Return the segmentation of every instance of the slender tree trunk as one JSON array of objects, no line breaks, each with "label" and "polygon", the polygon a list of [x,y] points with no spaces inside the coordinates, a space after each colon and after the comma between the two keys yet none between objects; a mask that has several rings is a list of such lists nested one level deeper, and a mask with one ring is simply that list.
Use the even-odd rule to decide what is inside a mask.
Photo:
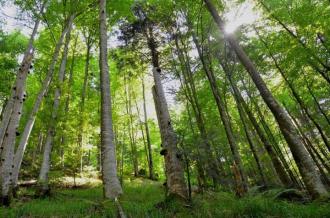
[{"label": "slender tree trunk", "polygon": [[139,175],[139,167],[137,150],[136,143],[136,139],[134,135],[135,134],[135,130],[133,121],[132,104],[132,91],[129,83],[127,92],[128,96],[128,111],[129,119],[130,135],[130,139],[132,151],[132,155],[134,170],[134,175],[137,176]]},{"label": "slender tree trunk", "polygon": [[80,161],[80,173],[82,173],[83,169],[83,158],[84,154],[83,149],[83,137],[85,126],[85,102],[88,85],[89,70],[90,56],[90,52],[92,44],[91,41],[91,37],[92,36],[88,35],[85,40],[86,40],[86,48],[87,48],[86,52],[85,67],[84,71],[85,69],[83,84],[81,95],[80,108],[80,130],[78,134],[79,157]]},{"label": "slender tree trunk", "polygon": [[175,37],[176,48],[178,55],[180,63],[182,73],[184,81],[182,85],[184,86],[186,95],[192,107],[196,121],[197,126],[202,140],[202,147],[203,151],[200,153],[204,154],[200,157],[202,160],[203,164],[207,166],[208,175],[212,178],[215,184],[219,182],[220,176],[219,168],[215,159],[212,153],[211,145],[208,138],[207,132],[205,128],[205,124],[204,119],[202,113],[202,109],[198,101],[198,99],[194,81],[192,74],[188,56],[184,54],[182,50],[179,45],[178,38],[179,37]]},{"label": "slender tree trunk", "polygon": [[203,56],[201,47],[198,41],[197,42],[197,37],[193,33],[193,40],[197,49],[198,53],[203,66],[204,71],[209,81],[211,88],[213,94],[217,105],[221,120],[224,126],[227,138],[234,160],[234,168],[235,172],[239,174],[234,178],[242,180],[237,182],[237,190],[241,190],[242,193],[238,194],[241,195],[248,191],[247,179],[244,172],[240,155],[238,151],[238,146],[235,139],[232,128],[229,115],[226,110],[224,101],[220,93],[213,70],[209,67],[211,63],[206,63],[206,62]]},{"label": "slender tree trunk", "polygon": [[130,144],[131,150],[131,158],[133,166],[134,174],[135,177],[137,177],[139,173],[138,172],[138,163],[136,146],[134,138],[133,116],[132,113],[131,106],[132,108],[131,101],[131,92],[130,85],[126,74],[124,79],[125,87],[125,101],[126,113],[129,118],[127,124],[128,131]]},{"label": "slender tree trunk", "polygon": [[263,185],[267,185],[266,178],[263,171],[264,168],[262,164],[259,156],[257,150],[255,143],[254,144],[252,133],[247,125],[246,119],[241,103],[238,99],[238,94],[233,87],[234,87],[234,83],[232,80],[231,76],[227,74],[227,77],[233,89],[233,93],[236,103],[241,121],[246,135],[246,137],[250,146],[250,148],[252,152],[257,165],[257,168],[259,172],[261,180],[263,184]]},{"label": "slender tree trunk", "polygon": [[232,76],[225,64],[221,62],[221,57],[219,57],[219,61],[230,82],[233,89],[233,91],[236,97],[237,104],[243,106],[245,112],[248,116],[258,135],[263,144],[265,149],[270,157],[273,165],[282,183],[287,187],[293,186],[292,185],[292,183],[290,179],[285,171],[281,162],[278,158],[271,144],[268,140],[264,133],[261,129],[256,119],[246,103],[239,90],[237,86],[232,80]]},{"label": "slender tree trunk", "polygon": [[149,174],[149,178],[153,180],[154,179],[154,171],[152,154],[151,141],[149,129],[147,113],[146,101],[145,90],[145,85],[144,78],[142,78],[142,86],[143,104],[144,122],[144,126],[146,134],[147,143],[148,151]]},{"label": "slender tree trunk", "polygon": [[303,179],[307,189],[313,198],[326,197],[329,195],[324,185],[322,184],[320,175],[317,171],[314,163],[304,146],[292,122],[284,110],[275,99],[263,80],[253,63],[239,44],[235,37],[232,35],[226,35],[225,32],[224,23],[210,0],[204,0],[207,8],[211,14],[218,27],[224,34],[225,38],[229,43],[244,67],[250,75],[265,102],[273,114],[279,126],[281,131],[289,146]]},{"label": "slender tree trunk", "polygon": [[66,67],[70,40],[70,36],[74,15],[71,15],[70,20],[73,19],[69,24],[68,30],[66,36],[63,53],[61,62],[58,77],[58,84],[55,90],[51,119],[48,129],[47,134],[44,150],[43,158],[41,167],[38,180],[39,185],[39,189],[37,191],[38,195],[42,196],[46,196],[50,194],[49,181],[48,176],[50,168],[51,160],[51,155],[53,144],[56,129],[57,117],[60,102],[62,85],[65,77]]},{"label": "slender tree trunk", "polygon": [[29,115],[28,120],[26,124],[22,135],[16,152],[15,155],[15,177],[16,183],[14,180],[14,185],[17,184],[17,180],[19,171],[28,140],[30,136],[35,120],[43,99],[47,91],[52,79],[56,63],[58,59],[59,53],[62,46],[65,34],[68,32],[69,28],[72,24],[74,17],[75,16],[71,16],[66,26],[62,32],[60,37],[56,45],[51,62],[49,68],[48,72],[44,80],[43,81],[41,90],[40,90],[36,99],[33,106],[32,110]]},{"label": "slender tree trunk", "polygon": [[[4,112],[8,101],[9,100],[5,98],[2,103],[2,106],[0,116],[0,124],[3,119],[4,113]],[[1,150],[0,153],[1,155]]]},{"label": "slender tree trunk", "polygon": [[[197,178],[199,186],[199,190],[202,192],[204,191],[204,187],[208,186],[207,185],[206,177],[205,175],[205,171],[201,159],[201,153],[198,145],[197,148],[197,152],[196,165],[198,177]],[[188,115],[188,121],[190,128],[191,133],[192,131],[192,135],[194,138],[197,137],[195,132],[194,130],[194,126],[192,121],[192,117],[188,102],[187,100],[186,106]],[[188,101],[188,98],[187,99]]]},{"label": "slender tree trunk", "polygon": [[100,67],[101,93],[101,133],[102,167],[102,176],[104,188],[104,194],[105,198],[116,199],[122,193],[122,189],[119,181],[117,175],[116,158],[116,154],[114,140],[114,136],[112,124],[111,92],[110,91],[110,79],[108,63],[107,46],[107,29],[106,6],[106,0],[100,0],[99,9],[99,18],[100,38],[99,42],[100,46],[100,58],[99,63]]},{"label": "slender tree trunk", "polygon": [[[264,133],[254,117],[253,113],[251,111],[241,95],[240,99],[242,99],[243,105],[251,120],[253,125],[255,126],[256,130],[258,129],[260,139],[267,141],[268,144],[264,143],[265,147],[271,158],[274,167],[282,183],[287,187],[293,186],[293,181],[297,187],[301,186],[300,180],[297,180],[298,175],[295,176],[293,171],[290,168],[282,152],[279,148],[278,143],[264,118],[264,116],[260,109],[258,104],[253,98],[249,92],[244,80],[241,77],[240,79],[249,98],[254,106],[258,116],[259,116],[262,127],[267,135],[263,134]],[[261,133],[264,135],[262,139]],[[286,172],[288,173],[289,177],[287,176]]]},{"label": "slender tree trunk", "polygon": [[134,97],[135,107],[136,107],[138,119],[139,124],[137,125],[141,128],[140,129],[142,137],[143,145],[144,145],[144,149],[146,157],[147,165],[148,165],[148,169],[150,169],[149,157],[148,153],[148,149],[145,135],[143,121],[142,123],[141,117],[140,110],[138,106],[138,103],[135,96]]},{"label": "slender tree trunk", "polygon": [[305,82],[309,92],[313,99],[318,109],[321,113],[327,122],[327,123],[330,127],[330,119],[319,103],[319,102],[316,97],[312,89],[310,84],[309,83],[306,79],[307,78],[303,78],[305,79]]},{"label": "slender tree trunk", "polygon": [[69,78],[67,84],[67,93],[66,91],[67,98],[66,98],[64,111],[65,111],[64,121],[63,133],[61,137],[61,156],[62,168],[64,171],[65,167],[65,155],[64,157],[65,152],[64,150],[66,142],[66,138],[65,134],[67,127],[67,120],[70,110],[71,90],[74,80],[73,82],[73,77],[75,62],[77,45],[78,37],[78,35],[76,35],[75,38],[74,45],[72,53],[72,59],[70,69]]},{"label": "slender tree trunk", "polygon": [[[330,71],[330,66],[328,65],[319,58],[305,43],[305,42],[302,41],[300,36],[299,36],[288,28],[274,13],[271,13],[271,11],[268,7],[263,1],[264,0],[259,0],[260,4],[270,13],[272,18],[279,23],[282,28],[299,44],[301,45],[312,59],[310,62],[311,67],[315,69],[327,82],[329,85],[330,83],[330,77],[325,73]],[[316,64],[312,62],[313,59],[322,66],[325,70],[319,69],[319,67],[315,65]]]}]

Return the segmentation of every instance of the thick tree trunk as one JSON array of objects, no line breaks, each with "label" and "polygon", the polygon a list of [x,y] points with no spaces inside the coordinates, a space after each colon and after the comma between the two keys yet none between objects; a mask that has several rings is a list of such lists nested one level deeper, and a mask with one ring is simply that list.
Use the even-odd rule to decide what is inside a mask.
[{"label": "thick tree trunk", "polygon": [[154,174],[153,161],[152,154],[151,141],[149,129],[147,113],[145,90],[145,85],[144,78],[142,78],[142,86],[143,104],[144,122],[145,131],[146,135],[147,144],[148,152],[149,173],[149,178],[153,180],[154,179]]},{"label": "thick tree trunk", "polygon": [[38,180],[39,186],[38,194],[41,196],[48,195],[50,190],[48,183],[49,183],[48,176],[50,168],[51,159],[51,155],[53,144],[56,129],[57,117],[60,102],[62,85],[64,80],[66,69],[67,59],[69,47],[70,39],[70,35],[72,27],[72,22],[75,15],[71,15],[70,20],[73,19],[68,25],[68,30],[66,34],[65,44],[64,48],[61,62],[58,77],[58,84],[55,90],[51,120],[48,128],[46,140],[45,144],[44,149],[43,159],[40,171]]},{"label": "thick tree trunk", "polygon": [[225,32],[224,23],[210,0],[204,0],[207,8],[218,26],[220,31],[222,31],[226,39],[229,43],[244,67],[250,75],[265,102],[273,114],[279,126],[281,131],[289,146],[303,179],[307,189],[313,198],[325,197],[329,195],[326,189],[322,183],[320,175],[317,171],[312,159],[305,148],[292,122],[284,110],[275,99],[263,80],[253,63],[239,44],[233,35],[226,35]]},{"label": "thick tree trunk", "polygon": [[[301,135],[304,140],[304,144],[318,168],[323,178],[323,180],[328,186],[330,185],[330,181],[327,176],[324,170],[325,167],[329,173],[330,172],[328,166],[323,164],[324,163],[322,158],[319,155],[318,157],[318,152],[317,152],[312,144],[304,132],[301,128],[300,125],[295,117],[290,113],[289,114],[289,110],[285,107],[290,117],[293,121],[294,123],[297,127]],[[323,165],[323,166],[321,165],[322,163]]]},{"label": "thick tree trunk", "polygon": [[185,183],[184,174],[184,166],[182,154],[179,151],[177,145],[177,137],[173,129],[169,112],[168,107],[166,100],[165,95],[161,81],[161,71],[159,63],[159,55],[157,49],[157,45],[153,35],[153,31],[151,27],[149,27],[147,36],[148,44],[152,59],[153,71],[152,69],[155,86],[154,84],[153,89],[153,96],[155,104],[160,132],[162,141],[162,146],[163,148],[162,153],[165,159],[165,172],[167,181],[168,193],[170,195],[180,197],[186,200],[188,199],[188,195],[187,188]]},{"label": "thick tree trunk", "polygon": [[[0,171],[0,188],[1,192],[0,201],[0,205],[3,204],[8,207],[10,203],[10,197],[12,184],[12,180],[13,168],[17,165],[13,162],[16,137],[20,134],[17,130],[20,120],[22,112],[23,104],[26,98],[25,90],[26,88],[26,80],[31,67],[32,67],[32,61],[34,53],[33,45],[38,29],[40,23],[40,19],[37,19],[35,23],[34,28],[30,37],[27,49],[26,50],[20,67],[17,76],[15,84],[12,91],[12,94],[3,112],[4,119],[2,121],[0,127],[0,152],[1,156]],[[45,5],[43,4],[41,8],[41,13],[43,10]]]},{"label": "thick tree trunk", "polygon": [[110,79],[108,63],[107,46],[107,31],[106,4],[106,0],[100,0],[99,9],[99,18],[100,38],[99,42],[100,46],[100,58],[99,63],[100,67],[101,93],[101,145],[102,167],[102,176],[104,188],[104,195],[106,198],[115,199],[122,193],[122,189],[119,181],[117,175],[116,158],[116,154],[114,140],[114,136],[112,122],[111,94],[110,89]]},{"label": "thick tree trunk", "polygon": [[[165,172],[167,179],[167,185],[168,191],[169,196],[177,196],[187,200],[188,196],[187,189],[184,178],[183,158],[177,147],[177,138],[172,127],[168,111],[166,101],[164,103],[165,97],[163,92],[163,99],[158,92],[156,86],[153,86],[152,90],[155,103],[155,105],[162,141],[162,149],[161,153],[165,158]],[[154,69],[154,73],[158,73],[156,69]],[[160,76],[159,81],[160,83]]]}]

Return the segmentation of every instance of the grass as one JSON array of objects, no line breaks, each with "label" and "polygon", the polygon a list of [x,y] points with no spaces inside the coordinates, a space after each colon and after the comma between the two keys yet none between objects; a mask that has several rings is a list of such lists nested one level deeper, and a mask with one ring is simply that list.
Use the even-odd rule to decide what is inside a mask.
[{"label": "grass", "polygon": [[[262,217],[274,217],[297,218],[302,217],[307,218],[330,217],[330,203],[317,203],[301,204],[274,200],[271,196],[260,194],[239,199],[232,194],[224,192],[208,192],[201,195],[196,195],[193,200],[192,207],[179,207],[175,202],[162,209],[156,208],[155,205],[164,199],[164,192],[161,183],[140,179],[134,179],[132,180],[126,180],[124,184],[124,194],[120,200],[122,207],[128,217],[136,218],[148,217],[152,218],[175,217],[183,218],[188,217],[198,217],[202,218],[215,217],[251,217],[255,218]],[[12,208],[0,208],[0,218],[9,218],[24,217],[28,218],[67,217],[116,217],[116,210],[113,202],[109,201],[104,201],[102,197],[102,189],[99,185],[95,187],[91,187],[82,189],[62,189],[58,188],[53,190],[53,196],[45,199],[33,199],[25,196],[32,196],[33,189],[22,189],[20,194],[22,196],[20,200],[13,202]]]}]

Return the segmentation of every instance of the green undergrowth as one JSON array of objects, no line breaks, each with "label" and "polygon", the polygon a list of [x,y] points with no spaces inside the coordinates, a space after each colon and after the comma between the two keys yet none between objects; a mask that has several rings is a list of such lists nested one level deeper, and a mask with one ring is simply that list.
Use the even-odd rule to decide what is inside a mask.
[{"label": "green undergrowth", "polygon": [[[190,205],[184,205],[174,202],[164,204],[160,203],[164,197],[164,191],[161,183],[142,179],[133,179],[124,181],[124,194],[120,199],[120,203],[127,216],[132,218],[147,217],[153,218],[164,217],[176,217],[180,218],[189,217],[198,217],[202,218],[213,217],[292,217],[308,217],[312,218],[325,217],[330,217],[330,203],[311,203],[305,204],[274,200],[272,195],[258,194],[239,199],[232,194],[225,192],[207,192],[202,195],[200,194],[194,196],[193,201]],[[104,201],[102,197],[102,188],[98,186],[96,187],[69,189],[54,189],[51,197],[44,199],[33,199],[33,188],[20,190],[20,200],[15,201],[10,208],[0,208],[0,218],[24,217],[28,218],[65,217],[117,217],[116,208],[114,203],[110,201]]]}]

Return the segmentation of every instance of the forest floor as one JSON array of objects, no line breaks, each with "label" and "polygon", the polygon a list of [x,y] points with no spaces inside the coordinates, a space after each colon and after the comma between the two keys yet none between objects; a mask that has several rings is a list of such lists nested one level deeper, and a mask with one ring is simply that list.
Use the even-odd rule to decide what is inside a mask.
[{"label": "forest floor", "polygon": [[[308,217],[312,218],[323,217],[330,217],[330,203],[295,203],[281,200],[274,200],[275,190],[269,191],[262,194],[255,194],[239,199],[232,194],[225,192],[206,192],[203,194],[196,194],[193,198],[191,207],[179,207],[175,204],[169,205],[165,208],[155,206],[164,198],[164,191],[161,183],[142,179],[124,180],[124,188],[125,192],[119,200],[127,217],[137,218],[142,217],[158,218],[163,217],[198,217],[202,218],[215,217],[219,218],[224,217],[281,217],[285,218],[294,217]],[[113,202],[102,200],[102,189],[99,182],[93,182],[78,188],[69,188],[58,187],[53,189],[51,197],[44,199],[33,199],[33,188],[20,188],[20,199],[15,201],[10,208],[0,208],[0,218],[24,217],[28,218],[67,217],[117,217],[116,207]]]}]

